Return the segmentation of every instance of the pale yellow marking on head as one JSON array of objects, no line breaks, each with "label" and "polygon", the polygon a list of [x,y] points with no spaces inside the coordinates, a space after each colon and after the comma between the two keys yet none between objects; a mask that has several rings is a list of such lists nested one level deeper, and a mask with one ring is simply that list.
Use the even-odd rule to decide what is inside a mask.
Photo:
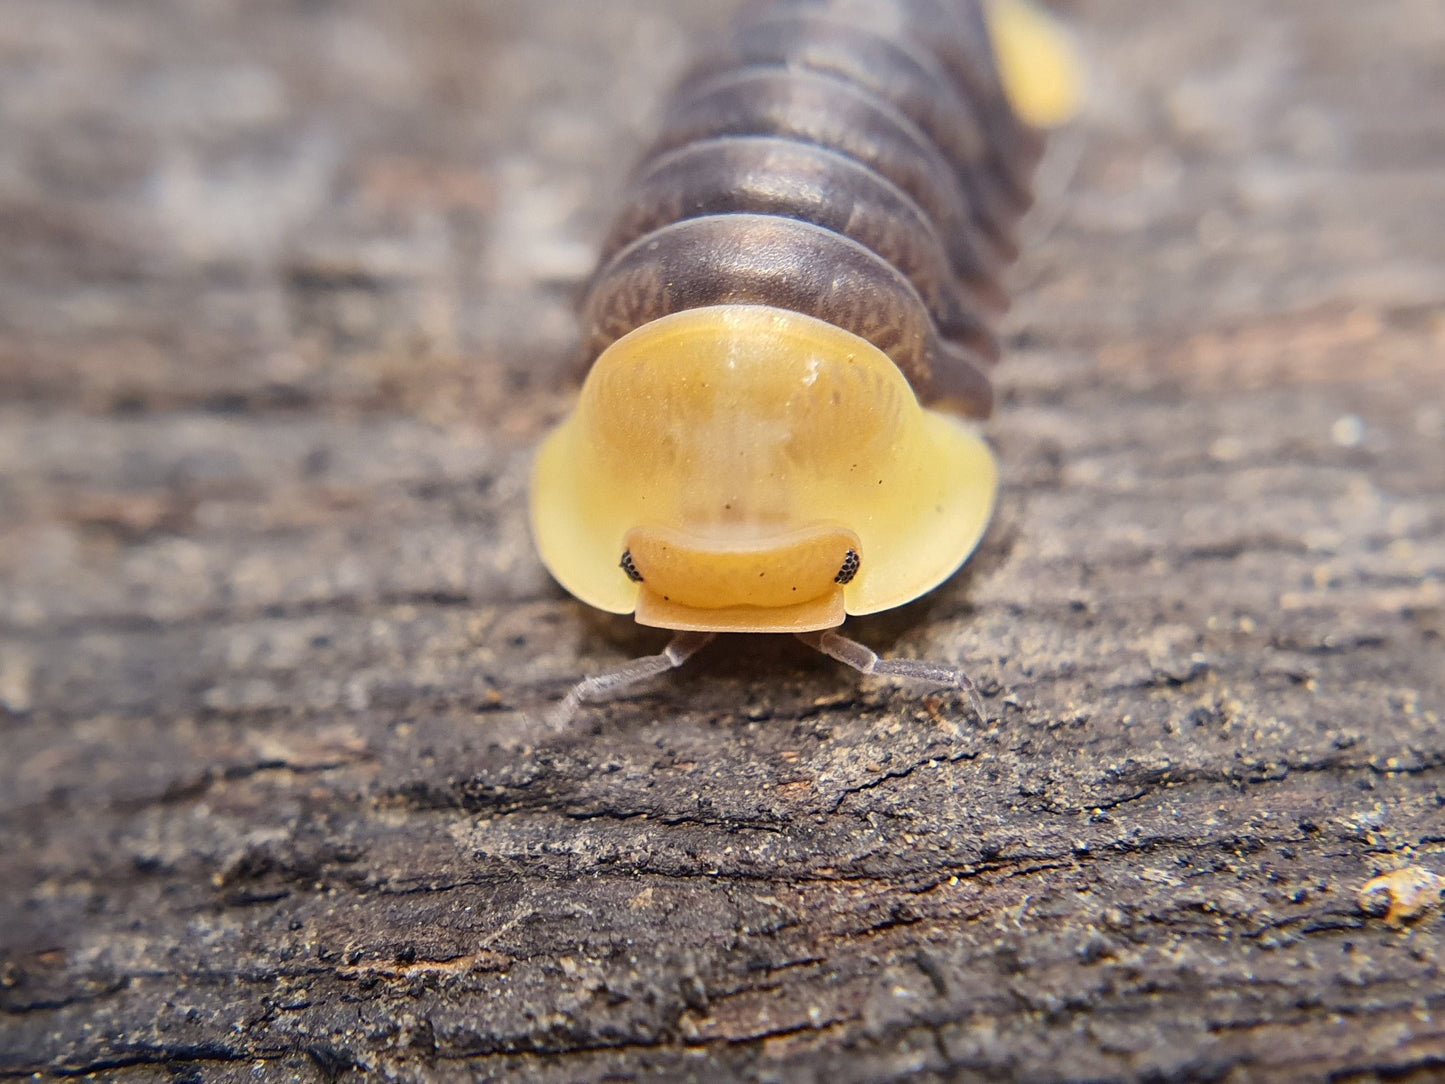
[{"label": "pale yellow marking on head", "polygon": [[668,528],[642,527],[628,532],[624,543],[645,589],[671,601],[697,608],[717,608],[742,605],[775,608],[810,601],[834,589],[851,550],[856,555],[862,544],[852,532],[835,527],[805,528],[785,534],[733,541],[690,536]]},{"label": "pale yellow marking on head", "polygon": [[803,633],[836,628],[844,622],[846,615],[843,587],[835,585],[832,590],[810,601],[781,607],[767,608],[746,605],[701,609],[675,603],[645,589],[639,592],[635,616],[638,624],[679,631],[757,633]]},{"label": "pale yellow marking on head", "polygon": [[[661,318],[616,341],[594,363],[574,413],[546,440],[538,456],[532,491],[532,524],[542,560],[566,589],[597,608],[622,613],[639,608],[639,590],[648,590],[638,618],[673,628],[797,631],[830,627],[842,620],[829,585],[851,547],[862,557],[857,575],[841,589],[847,613],[866,613],[898,606],[937,586],[971,553],[988,521],[996,483],[994,460],[980,436],[960,419],[923,409],[896,365],[867,341],[815,318],[764,306],[730,305],[691,310]],[[632,581],[618,563],[629,545],[643,584]],[[793,595],[814,592],[815,606]],[[741,586],[748,577],[770,585]]]},{"label": "pale yellow marking on head", "polygon": [[990,35],[1005,91],[1016,113],[1029,125],[1042,128],[1058,127],[1076,114],[1082,97],[1084,80],[1082,65],[1070,36],[1056,20],[1029,0],[986,0],[985,9]]},{"label": "pale yellow marking on head", "polygon": [[[668,528],[644,527],[631,530],[624,540],[632,567],[641,582],[637,613],[639,622],[698,631],[754,631],[760,620],[773,631],[786,622],[788,631],[805,631],[841,622],[844,584],[855,576],[862,542],[850,531],[835,527],[812,527],[745,540],[692,537]],[[819,626],[810,623],[831,616],[835,609],[840,612],[832,624]]]}]

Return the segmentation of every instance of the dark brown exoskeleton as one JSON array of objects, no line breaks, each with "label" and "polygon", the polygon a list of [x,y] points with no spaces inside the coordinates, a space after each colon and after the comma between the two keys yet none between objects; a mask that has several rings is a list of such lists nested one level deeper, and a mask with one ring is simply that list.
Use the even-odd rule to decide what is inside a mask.
[{"label": "dark brown exoskeleton", "polygon": [[993,326],[1007,305],[999,274],[1016,253],[1014,227],[1028,206],[1030,178],[1042,148],[1041,134],[1018,120],[1004,93],[979,0],[775,0],[746,6],[721,51],[687,75],[670,102],[660,135],[639,168],[583,304],[585,347],[589,360],[627,332],[664,315],[706,305],[755,302],[803,312],[851,331],[879,347],[897,363],[925,404],[944,403],[970,417],[987,417],[992,405],[989,371],[1000,353]]}]

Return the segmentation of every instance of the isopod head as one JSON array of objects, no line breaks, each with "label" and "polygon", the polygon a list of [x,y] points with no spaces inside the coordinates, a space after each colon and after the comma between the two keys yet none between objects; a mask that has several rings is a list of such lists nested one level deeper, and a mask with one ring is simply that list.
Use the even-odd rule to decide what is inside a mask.
[{"label": "isopod head", "polygon": [[635,614],[640,623],[682,631],[802,632],[836,627],[846,615],[896,608],[945,580],[972,552],[987,525],[997,487],[993,454],[969,422],[923,407],[897,366],[874,345],[847,331],[800,313],[760,305],[720,305],[687,310],[652,321],[617,340],[592,365],[575,411],[543,442],[532,479],[532,525],[542,560],[562,586],[583,601],[604,611]]}]

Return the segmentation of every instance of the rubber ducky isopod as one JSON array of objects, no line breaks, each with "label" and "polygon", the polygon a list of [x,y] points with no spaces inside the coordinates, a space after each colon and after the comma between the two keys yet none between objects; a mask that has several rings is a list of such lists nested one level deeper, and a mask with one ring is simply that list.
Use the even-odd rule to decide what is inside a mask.
[{"label": "rubber ducky isopod", "polygon": [[997,465],[977,425],[992,409],[991,371],[1001,352],[993,329],[1007,302],[999,278],[1017,252],[1013,230],[1026,209],[1045,130],[1071,115],[1080,91],[1078,63],[1065,35],[1048,16],[1021,0],[776,0],[745,6],[728,39],[674,93],[659,136],[638,170],[581,305],[587,372],[576,407],[546,439],[536,457],[530,516],[540,558],[562,587],[589,605],[677,633],[665,651],[580,682],[555,713],[566,718],[583,702],[608,699],[682,662],[719,632],[789,633],[863,672],[973,690],[962,671],[917,660],[885,660],[837,631],[847,617],[895,608],[939,586],[970,556],[986,529],[997,491]]}]

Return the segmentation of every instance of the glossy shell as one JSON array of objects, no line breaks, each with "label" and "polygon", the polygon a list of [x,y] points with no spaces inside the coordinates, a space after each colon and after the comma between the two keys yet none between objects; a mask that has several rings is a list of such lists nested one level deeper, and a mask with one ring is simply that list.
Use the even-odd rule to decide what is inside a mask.
[{"label": "glossy shell", "polygon": [[543,561],[569,591],[593,605],[664,627],[708,631],[803,631],[835,627],[845,616],[895,607],[936,586],[967,558],[987,523],[996,484],[992,455],[969,423],[992,410],[990,371],[1000,352],[993,326],[1006,305],[999,274],[1016,253],[1015,225],[1029,204],[1029,179],[1043,142],[1037,125],[1060,120],[1071,105],[1078,75],[1053,23],[1017,0],[997,0],[986,8],[968,0],[777,0],[745,7],[729,38],[682,81],[612,229],[582,305],[584,351],[590,368],[578,407],[541,449],[534,483],[533,523]]},{"label": "glossy shell", "polygon": [[[813,317],[763,305],[693,309],[661,318],[619,340],[608,352],[608,365],[587,381],[574,415],[543,444],[537,470],[549,482],[534,489],[534,523],[543,561],[567,590],[598,608],[624,614],[637,608],[640,594],[654,582],[654,570],[639,561],[640,583],[618,566],[630,533],[641,528],[686,534],[694,540],[696,576],[714,581],[745,552],[753,562],[751,578],[768,591],[786,578],[790,588],[821,570],[830,584],[843,566],[849,546],[820,557],[820,570],[785,557],[821,528],[850,532],[863,559],[849,582],[832,584],[828,600],[800,595],[792,612],[784,600],[716,590],[711,608],[674,590],[660,590],[652,613],[668,612],[664,627],[740,631],[800,631],[837,626],[845,615],[896,607],[942,582],[974,548],[988,520],[996,482],[992,455],[976,431],[951,415],[923,409],[900,370],[886,355],[849,333]],[[713,612],[690,619],[666,602]]]}]

